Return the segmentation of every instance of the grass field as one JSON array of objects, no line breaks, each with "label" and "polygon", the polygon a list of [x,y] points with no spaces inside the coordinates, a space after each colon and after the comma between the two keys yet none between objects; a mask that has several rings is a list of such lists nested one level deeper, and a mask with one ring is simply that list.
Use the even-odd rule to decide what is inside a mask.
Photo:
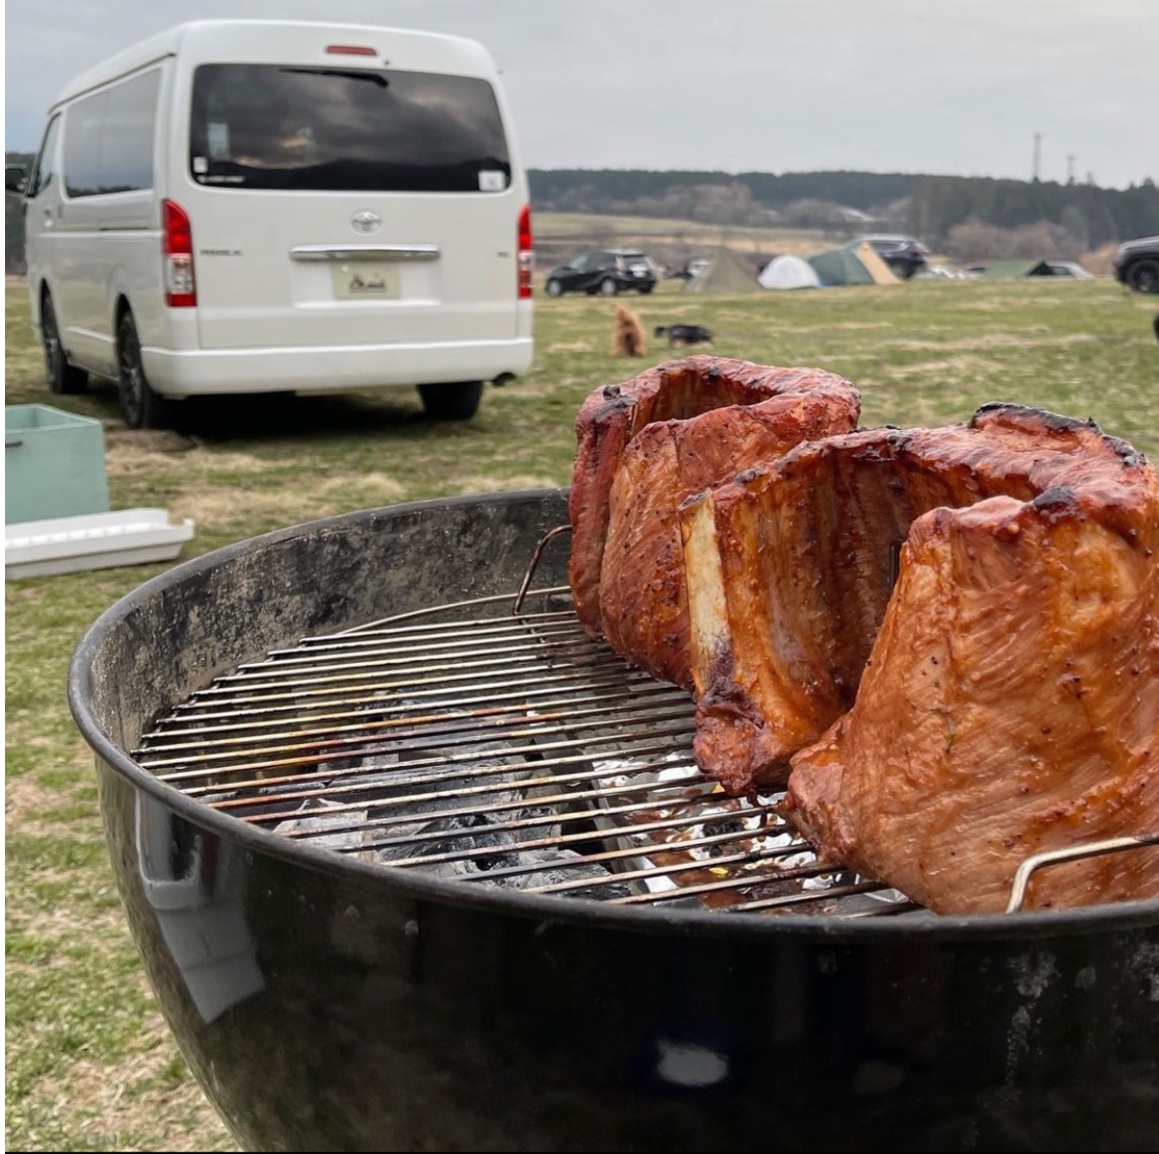
[{"label": "grass field", "polygon": [[[234,1142],[194,1082],[157,1011],[125,923],[109,866],[97,806],[92,757],[70,718],[64,690],[69,659],[82,633],[107,606],[165,567],[148,565],[10,582],[6,584],[6,1060],[7,1150],[229,1150]],[[487,389],[478,417],[464,424],[429,424],[411,391],[197,405],[186,432],[128,432],[118,418],[115,391],[105,383],[78,397],[52,397],[44,387],[40,350],[32,342],[24,287],[9,281],[6,302],[6,404],[41,402],[101,419],[112,508],[160,505],[197,523],[183,559],[280,526],[347,511],[416,499],[563,484],[570,479],[576,410],[591,388],[623,379],[669,355],[654,345],[643,362],[619,362],[609,356],[613,302],[585,296],[536,301],[536,358],[530,374],[500,390]],[[1159,299],[1131,295],[1110,281],[947,281],[722,297],[683,295],[668,281],[653,296],[629,299],[647,326],[680,320],[705,324],[717,332],[716,353],[772,364],[815,365],[845,375],[863,391],[863,424],[932,424],[964,420],[982,402],[1009,399],[1096,421],[1154,457],[1159,454],[1159,350],[1150,327]]]}]

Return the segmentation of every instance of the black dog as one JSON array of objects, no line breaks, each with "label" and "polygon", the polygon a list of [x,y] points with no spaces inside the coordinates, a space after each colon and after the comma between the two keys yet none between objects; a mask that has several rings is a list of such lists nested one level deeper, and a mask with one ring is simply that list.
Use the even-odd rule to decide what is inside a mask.
[{"label": "black dog", "polygon": [[1154,318],[1153,323],[1154,331],[1157,339],[1159,339],[1159,313],[1157,313]]},{"label": "black dog", "polygon": [[711,331],[704,326],[689,324],[674,324],[666,326],[657,326],[654,330],[654,336],[658,338],[666,336],[670,348],[701,343],[712,344],[714,339]]}]

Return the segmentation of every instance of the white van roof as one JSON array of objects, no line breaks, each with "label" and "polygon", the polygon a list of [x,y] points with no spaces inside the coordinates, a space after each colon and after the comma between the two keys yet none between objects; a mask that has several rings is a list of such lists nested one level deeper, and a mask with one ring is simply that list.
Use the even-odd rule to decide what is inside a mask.
[{"label": "white van roof", "polygon": [[458,36],[392,27],[308,21],[218,19],[184,22],[128,47],[81,74],[67,84],[50,106],[53,110],[69,100],[182,50],[198,51],[204,47],[237,41],[245,33],[285,31],[312,32],[342,42],[360,37],[381,43],[384,38],[389,38],[392,53],[402,49],[437,44],[442,71],[451,68],[465,75],[492,76],[496,68],[486,48],[477,41]]}]

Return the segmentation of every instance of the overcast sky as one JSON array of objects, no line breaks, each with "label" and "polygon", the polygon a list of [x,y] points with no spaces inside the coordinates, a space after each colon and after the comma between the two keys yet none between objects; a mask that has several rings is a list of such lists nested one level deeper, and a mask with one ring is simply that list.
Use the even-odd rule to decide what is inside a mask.
[{"label": "overcast sky", "polygon": [[146,0],[6,0],[6,149],[32,150],[38,143],[47,106],[70,77],[136,40],[193,16],[319,19],[425,29],[468,35],[485,43],[501,68],[525,162],[530,167],[705,169],[777,173],[837,169],[1029,178],[1033,173],[1035,133],[1041,134],[1039,175],[1045,180],[1087,179],[1112,188],[1159,177],[1159,0],[194,0]]}]

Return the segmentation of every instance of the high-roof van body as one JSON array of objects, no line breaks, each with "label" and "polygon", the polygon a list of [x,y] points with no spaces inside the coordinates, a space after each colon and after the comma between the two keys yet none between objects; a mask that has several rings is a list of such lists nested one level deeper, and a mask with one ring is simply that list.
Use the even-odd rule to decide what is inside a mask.
[{"label": "high-roof van body", "polygon": [[180,25],[124,51],[71,82],[55,102],[26,190],[26,234],[32,314],[44,342],[51,388],[59,393],[83,389],[89,373],[119,381],[123,416],[134,427],[169,424],[177,399],[203,394],[336,390],[417,385],[432,416],[458,418],[473,415],[484,383],[524,373],[532,363],[531,230],[527,183],[495,65],[484,46],[463,38],[376,27],[276,21],[206,20]]}]

